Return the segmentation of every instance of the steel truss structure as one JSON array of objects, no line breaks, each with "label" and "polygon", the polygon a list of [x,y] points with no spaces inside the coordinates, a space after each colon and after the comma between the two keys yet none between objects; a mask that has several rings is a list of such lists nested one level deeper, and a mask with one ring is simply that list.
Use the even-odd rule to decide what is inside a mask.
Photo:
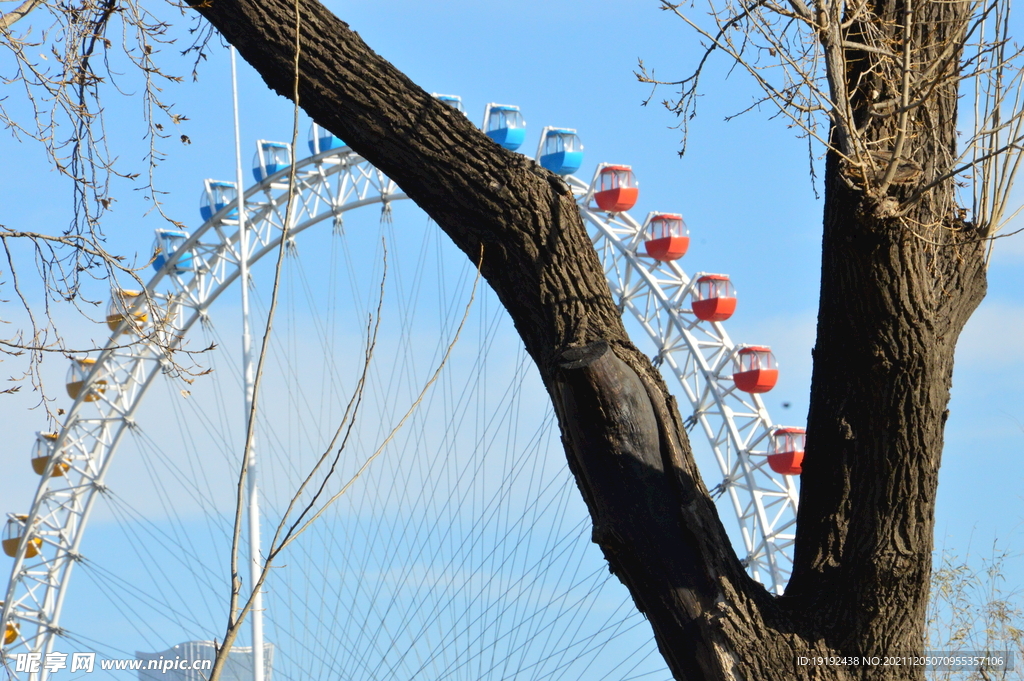
[{"label": "steel truss structure", "polygon": [[[141,322],[128,316],[97,358],[58,435],[50,444],[50,457],[28,514],[8,517],[21,525],[20,540],[2,608],[2,629],[15,639],[0,649],[0,659],[11,678],[44,681],[49,675],[44,667],[32,675],[15,671],[13,654],[29,652],[48,654],[62,632],[60,618],[74,564],[83,559],[80,547],[87,521],[123,435],[135,425],[134,415],[144,395],[159,374],[172,369],[169,357],[196,322],[205,319],[209,305],[237,279],[243,256],[250,265],[279,246],[286,212],[290,168],[274,173],[244,193],[249,252],[240,253],[235,203],[221,208],[173,253],[145,288],[146,320]],[[693,411],[686,426],[700,425],[718,461],[722,480],[711,492],[727,496],[739,521],[749,571],[770,589],[780,594],[788,578],[797,495],[793,480],[769,471],[764,450],[773,425],[760,397],[737,392],[730,379],[736,350],[721,324],[699,321],[686,306],[693,282],[675,262],[661,263],[636,253],[643,240],[643,227],[626,213],[606,214],[592,205],[593,187],[572,176],[566,178],[576,195],[617,302],[637,319],[657,348],[656,363],[667,365],[676,376]],[[295,164],[296,195],[288,238],[329,218],[338,226],[345,211],[379,203],[385,212],[390,202],[407,198],[392,181],[346,146],[311,156]],[[59,465],[62,475],[51,475]]]}]

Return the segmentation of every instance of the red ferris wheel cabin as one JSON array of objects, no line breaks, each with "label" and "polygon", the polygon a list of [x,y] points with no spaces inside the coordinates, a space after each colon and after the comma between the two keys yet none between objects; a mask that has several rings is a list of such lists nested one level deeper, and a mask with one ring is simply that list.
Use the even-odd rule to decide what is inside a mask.
[{"label": "red ferris wheel cabin", "polygon": [[805,429],[797,427],[781,427],[772,432],[768,456],[768,462],[771,469],[777,473],[784,475],[798,475],[802,472],[802,468],[806,439]]},{"label": "red ferris wheel cabin", "polygon": [[724,321],[731,317],[735,310],[737,301],[736,294],[727,275],[715,274],[706,274],[696,280],[692,296],[692,309],[695,316],[704,321],[719,322]]},{"label": "red ferris wheel cabin", "polygon": [[620,165],[604,165],[599,169],[596,181],[597,189],[594,195],[595,201],[600,209],[607,212],[617,212],[628,211],[635,205],[638,198],[638,184],[630,166]]},{"label": "red ferris wheel cabin", "polygon": [[775,359],[768,346],[747,346],[738,350],[736,358],[737,369],[733,377],[734,383],[739,390],[749,393],[762,393],[770,391],[776,384],[778,376],[778,371]]},{"label": "red ferris wheel cabin", "polygon": [[648,218],[645,228],[646,234],[645,249],[648,256],[659,261],[671,261],[679,259],[687,252],[690,240],[688,235],[688,231],[681,215],[664,213],[652,213]]}]

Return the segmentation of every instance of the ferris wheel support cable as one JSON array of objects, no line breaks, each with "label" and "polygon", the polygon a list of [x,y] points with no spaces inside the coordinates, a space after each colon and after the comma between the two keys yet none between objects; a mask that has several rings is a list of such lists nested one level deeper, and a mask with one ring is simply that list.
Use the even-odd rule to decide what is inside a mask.
[{"label": "ferris wheel support cable", "polygon": [[[492,510],[486,513],[482,512],[477,515],[474,524],[474,528],[481,523],[487,522],[489,517],[488,513],[492,514],[496,511]],[[413,558],[412,560],[406,562],[406,564],[403,570],[409,570],[409,563],[415,563],[417,559]],[[437,527],[437,522],[436,520],[430,531],[432,532],[436,531]],[[469,534],[474,537],[478,536],[478,533],[471,530]],[[464,402],[464,397],[459,399],[459,403]],[[465,385],[461,389],[464,393],[466,389],[467,389]],[[496,558],[497,558],[493,551],[489,554]],[[507,562],[508,560],[507,556],[503,563]],[[426,582],[421,582],[421,585],[426,585]],[[414,533],[415,536],[419,536],[418,533]],[[420,579],[423,579],[427,576],[425,575]],[[475,546],[475,542],[470,542]],[[414,606],[413,610],[418,610]],[[442,654],[446,651],[442,650],[441,652]],[[431,658],[432,659],[436,659],[436,656]],[[447,567],[455,567],[450,565]],[[387,566],[385,566],[385,570],[387,570]],[[401,576],[399,579],[403,579]],[[411,650],[407,652],[412,652]],[[451,390],[451,387],[448,388]]]},{"label": "ferris wheel support cable", "polygon": [[[390,551],[391,561],[382,567],[386,571],[390,571],[394,562],[399,559],[397,551]],[[409,329],[409,318],[410,312],[407,308],[403,316],[403,329]],[[406,561],[402,568],[404,570],[410,570],[410,564],[414,564],[417,560],[417,556],[411,556],[409,561]],[[394,495],[398,486],[393,483],[387,494],[389,498]],[[428,403],[432,403],[435,398],[436,393],[432,392],[428,399]],[[410,340],[403,335],[403,347],[407,347]],[[393,599],[384,609],[389,609],[394,603]],[[427,518],[422,518],[414,522],[420,523],[425,522]],[[406,525],[415,521],[410,518],[405,521]],[[413,381],[417,380],[412,375],[406,377]],[[421,489],[420,493],[421,497],[425,490]],[[408,470],[403,475],[409,476]],[[435,526],[439,520],[435,519]],[[363,569],[358,571],[362,575]],[[408,369],[404,373],[408,374]],[[398,579],[404,579],[403,576]]]},{"label": "ferris wheel support cable", "polygon": [[[97,590],[106,596],[106,600],[114,605],[123,616],[138,607],[139,603],[163,604],[161,616],[172,622],[183,631],[189,631],[189,627],[185,626],[185,622],[197,623],[192,614],[183,612],[173,607],[166,607],[167,603],[182,603],[180,596],[172,601],[165,594],[162,599],[153,598],[152,594],[140,594],[133,592],[130,601],[122,595],[117,594],[111,583],[115,583],[118,588],[128,590],[120,578],[107,571],[97,571],[104,572],[103,579],[91,573],[92,564],[86,564],[83,568],[83,573],[90,577],[91,582]],[[147,561],[147,573],[155,584],[166,584],[166,573],[162,568],[157,571],[161,579],[156,579],[152,568],[148,567],[154,562]],[[124,529],[126,525],[122,508],[121,512],[114,510],[113,514]],[[148,645],[153,646],[153,644],[140,625],[137,630]],[[152,634],[158,633],[151,621],[146,621],[145,626]],[[132,548],[140,560],[144,557],[136,544]],[[147,549],[146,557],[153,558]]]},{"label": "ferris wheel support cable", "polygon": [[[128,597],[123,596],[125,605],[131,607],[132,603],[144,602],[154,606],[162,604],[161,614],[169,613],[168,617],[173,616],[177,621],[184,618],[197,625],[200,624],[193,613],[180,610],[178,604],[185,602],[175,588],[175,596],[173,600],[166,596],[162,599],[155,597],[153,593],[137,588],[117,574],[90,561],[83,564],[83,570],[95,584],[102,585],[106,582],[114,582],[121,589],[129,593]],[[147,519],[122,499],[113,499],[111,505],[112,515],[117,519],[141,563],[145,564],[150,575],[154,575],[149,565],[156,564],[151,553],[147,549],[144,556],[140,547],[144,547],[143,538],[136,529],[131,529],[131,520],[144,527]],[[176,541],[165,533],[151,530],[151,534],[176,547],[174,554],[187,551],[189,547]],[[151,581],[160,588],[167,582],[167,573],[160,567],[158,580],[155,576]],[[216,588],[211,575],[207,569],[207,579],[202,583],[203,587],[212,590]],[[192,568],[192,564],[183,559],[178,562],[184,567]],[[192,570],[192,575],[198,575],[199,571]],[[155,632],[150,623],[146,622],[147,626]],[[190,558],[199,558],[193,554]]]},{"label": "ferris wheel support cable", "polygon": [[[63,479],[69,485],[51,491],[53,469],[60,457],[51,456],[36,492],[11,573],[2,612],[2,622],[18,624],[18,640],[0,650],[3,664],[16,679],[9,653],[13,647],[51,653],[54,638],[62,633],[60,618],[72,567],[77,560],[84,528],[117,447],[126,429],[132,426],[135,412],[158,371],[165,366],[164,351],[150,340],[127,349],[117,347],[121,329],[116,330],[85,380],[86,389],[77,397],[51,450],[54,455],[73,448],[72,465]],[[173,253],[147,286],[151,299],[167,304],[166,316],[173,319],[178,308],[193,311],[174,332],[179,340],[199,320],[205,318],[207,308],[238,276],[242,257],[237,234],[227,234],[225,228],[237,223],[229,217],[232,208],[225,206]],[[292,236],[326,219],[363,206],[408,198],[392,182],[347,148],[324,152],[296,163],[297,182],[311,194],[301,207],[307,218],[289,230]],[[280,244],[281,196],[274,197],[288,171],[276,172],[245,192],[247,211],[260,227],[245,263],[250,265]],[[190,281],[184,282],[174,271],[182,253],[203,261]],[[25,545],[38,537],[45,551],[37,561],[26,563]],[[178,293],[167,296],[152,293],[165,276],[178,286]],[[86,418],[80,414],[88,401],[101,410],[98,418]],[[29,676],[30,681],[42,681],[49,676],[46,669]],[[338,188],[326,186],[337,175]],[[177,347],[178,341],[172,339],[165,347]],[[95,388],[105,380],[104,393]],[[200,240],[214,235],[213,244]],[[116,374],[122,380],[106,380]],[[73,474],[80,480],[70,485]]]}]

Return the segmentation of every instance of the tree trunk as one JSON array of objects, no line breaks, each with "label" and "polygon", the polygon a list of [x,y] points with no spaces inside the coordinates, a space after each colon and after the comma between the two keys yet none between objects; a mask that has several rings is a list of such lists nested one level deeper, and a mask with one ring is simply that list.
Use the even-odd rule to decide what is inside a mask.
[{"label": "tree trunk", "polygon": [[883,61],[859,50],[846,50],[845,82],[854,117],[872,156],[884,160],[894,158],[901,169],[889,187],[879,186],[884,162],[875,177],[854,176],[834,152],[827,159],[821,292],[808,424],[808,445],[803,474],[794,570],[786,595],[804,610],[816,610],[825,640],[836,650],[864,650],[876,655],[922,650],[933,544],[934,508],[956,339],[985,294],[984,239],[956,205],[953,178],[940,181],[955,165],[959,59],[971,8],[968,4],[879,0],[870,5],[871,27],[854,21],[849,33],[860,44],[873,29],[876,43],[901,47],[910,34],[911,78],[937,64],[937,84],[922,105],[910,111],[902,150],[898,143],[899,116],[872,116],[872,100],[898,100],[902,73],[897,59]]},{"label": "tree trunk", "polygon": [[[697,469],[674,400],[649,360],[630,343],[568,186],[532,160],[500,148],[459,113],[434,99],[366,46],[354,32],[314,0],[299,0],[301,44],[299,102],[308,114],[393,179],[475,263],[482,253],[482,273],[510,314],[541,375],[558,417],[568,462],[593,518],[593,538],[652,625],[660,649],[677,679],[774,679],[922,678],[921,670],[865,666],[799,666],[795,656],[880,655],[920,651],[930,555],[932,510],[955,338],[985,289],[979,245],[948,229],[935,247],[876,214],[842,179],[837,160],[829,159],[821,307],[794,580],[785,597],[774,598],[743,572]],[[279,94],[290,98],[294,84],[294,3],[281,0],[206,0],[192,7],[206,17]],[[952,195],[927,204],[930,215],[946,218]]]}]

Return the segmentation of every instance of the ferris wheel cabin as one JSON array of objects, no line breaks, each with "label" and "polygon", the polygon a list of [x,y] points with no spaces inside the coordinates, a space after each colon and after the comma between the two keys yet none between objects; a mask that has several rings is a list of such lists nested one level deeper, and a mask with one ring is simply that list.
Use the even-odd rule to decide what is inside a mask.
[{"label": "ferris wheel cabin", "polygon": [[[226,207],[237,202],[237,191],[234,183],[207,179],[204,183],[204,189],[200,201],[200,212],[203,220],[208,221],[217,213]],[[228,217],[237,218],[237,207],[229,213]]]},{"label": "ferris wheel cabin", "polygon": [[[9,621],[6,625],[3,640],[3,645],[9,645],[13,643],[17,640],[19,629],[18,624]],[[0,609],[2,609],[3,601],[0,601]]]},{"label": "ferris wheel cabin", "polygon": [[[77,399],[81,394],[96,363],[96,358],[81,358],[72,360],[66,379],[66,391],[71,399]],[[101,394],[106,391],[107,381],[101,379],[94,382],[94,384],[88,387],[88,392],[81,398],[86,402],[93,402],[99,399]]]},{"label": "ferris wheel cabin", "polygon": [[645,250],[648,256],[656,260],[664,262],[677,260],[686,254],[690,241],[687,228],[681,214],[651,213],[648,218],[644,227],[645,235]]},{"label": "ferris wheel cabin", "polygon": [[777,429],[772,433],[768,457],[768,463],[772,470],[783,475],[799,475],[802,471],[802,463],[804,456],[806,437],[805,429],[797,427],[782,427]]},{"label": "ferris wheel cabin", "polygon": [[734,383],[739,390],[749,393],[762,393],[770,391],[776,384],[778,376],[778,371],[776,361],[769,347],[765,346],[747,346],[739,349],[736,356],[737,371],[733,375]]},{"label": "ferris wheel cabin", "polygon": [[466,113],[460,96],[444,94],[432,93],[433,97],[450,107],[464,114]]},{"label": "ferris wheel cabin", "polygon": [[287,168],[291,163],[290,145],[283,143],[260,140],[257,143],[257,151],[253,161],[253,174],[257,182],[261,182],[268,177]]},{"label": "ferris wheel cabin", "polygon": [[595,188],[594,199],[600,209],[611,213],[627,211],[634,207],[638,198],[638,184],[630,166],[620,165],[601,164],[596,174],[595,180],[592,184]]},{"label": "ferris wheel cabin", "polygon": [[149,320],[149,315],[145,308],[145,298],[140,291],[116,289],[112,293],[111,301],[108,306],[106,322],[111,331],[117,331],[126,320],[131,319],[133,323],[125,326],[122,333],[132,332],[132,326],[139,326]]},{"label": "ferris wheel cabin", "polygon": [[[184,245],[190,236],[188,232],[176,230],[162,229],[155,230],[154,253],[152,265],[157,272],[161,271],[169,259],[173,258]],[[176,274],[181,274],[192,269],[193,263],[193,257],[191,251],[182,254],[174,261],[172,272]]]},{"label": "ferris wheel cabin", "polygon": [[513,151],[517,150],[525,140],[526,124],[518,106],[488,103],[485,109],[483,129],[486,135],[504,148]]},{"label": "ferris wheel cabin", "polygon": [[342,148],[346,145],[341,139],[329,131],[313,123],[310,128],[308,139],[308,144],[311,153],[315,155],[323,152]]},{"label": "ferris wheel cabin", "polygon": [[[2,545],[4,553],[10,557],[15,557],[20,543],[24,534],[25,523],[29,520],[27,515],[9,515],[4,531]],[[41,538],[36,537],[30,539],[27,543],[25,550],[25,558],[33,558],[37,556],[42,545]]]},{"label": "ferris wheel cabin", "polygon": [[[48,433],[39,432],[33,447],[31,459],[32,468],[37,475],[43,475],[53,455],[53,448],[55,443],[59,436],[59,433]],[[51,473],[51,477],[57,477],[62,476],[67,472],[70,467],[68,463],[58,461],[53,467]]]},{"label": "ferris wheel cabin", "polygon": [[736,294],[727,275],[713,274],[705,274],[696,280],[694,290],[692,294],[692,309],[695,316],[703,321],[720,322],[729,319],[735,311],[737,302]]},{"label": "ferris wheel cabin", "polygon": [[583,158],[583,146],[577,134],[575,129],[567,129],[546,127],[542,132],[537,155],[540,163],[543,167],[559,175],[568,175],[576,171],[581,167]]}]

